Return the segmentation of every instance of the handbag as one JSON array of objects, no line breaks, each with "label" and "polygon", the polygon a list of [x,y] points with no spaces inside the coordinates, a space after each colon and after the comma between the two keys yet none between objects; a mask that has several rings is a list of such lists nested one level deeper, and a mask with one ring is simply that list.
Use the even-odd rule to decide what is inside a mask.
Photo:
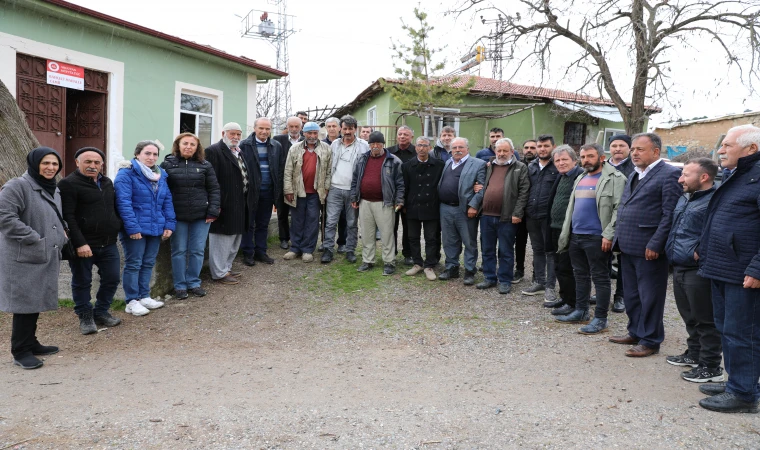
[{"label": "handbag", "polygon": [[48,202],[51,206],[55,212],[65,232],[67,239],[66,243],[62,246],[61,250],[62,260],[72,260],[78,258],[76,250],[73,246],[71,239],[69,238],[70,234],[70,231],[66,223],[62,217],[55,204]]}]

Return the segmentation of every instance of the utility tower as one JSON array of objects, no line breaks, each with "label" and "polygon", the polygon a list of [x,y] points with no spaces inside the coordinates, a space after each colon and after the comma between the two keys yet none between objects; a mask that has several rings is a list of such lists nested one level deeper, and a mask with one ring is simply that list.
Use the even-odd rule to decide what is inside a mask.
[{"label": "utility tower", "polygon": [[[268,0],[269,4],[276,8],[276,12],[257,10],[251,10],[242,20],[242,37],[265,40],[274,47],[276,54],[276,69],[280,70],[289,74],[289,60],[287,39],[294,33],[293,24],[294,16],[287,14],[286,0]],[[274,80],[275,100],[273,122],[273,134],[276,134],[285,123],[291,111],[290,75]]]},{"label": "utility tower", "polygon": [[482,23],[488,25],[494,25],[487,38],[489,42],[488,46],[487,59],[491,60],[492,64],[492,78],[499,80],[503,79],[502,78],[503,59],[511,59],[511,55],[504,55],[504,48],[505,40],[504,35],[507,23],[507,19],[500,14],[497,19],[486,20],[481,16]]}]

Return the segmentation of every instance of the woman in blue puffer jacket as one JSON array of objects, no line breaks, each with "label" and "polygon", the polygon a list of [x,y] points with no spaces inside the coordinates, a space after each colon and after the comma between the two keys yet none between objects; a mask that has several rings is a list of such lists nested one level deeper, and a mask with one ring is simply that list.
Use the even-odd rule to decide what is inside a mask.
[{"label": "woman in blue puffer jacket", "polygon": [[162,239],[168,239],[175,229],[176,219],[170,191],[167,182],[167,173],[156,164],[159,151],[159,145],[153,141],[141,141],[136,146],[134,160],[121,162],[114,183],[117,209],[123,221],[123,228],[120,237],[125,256],[125,264],[122,281],[127,303],[126,312],[138,316],[148,314],[150,309],[156,309],[162,307],[164,303],[150,298],[150,279]]}]

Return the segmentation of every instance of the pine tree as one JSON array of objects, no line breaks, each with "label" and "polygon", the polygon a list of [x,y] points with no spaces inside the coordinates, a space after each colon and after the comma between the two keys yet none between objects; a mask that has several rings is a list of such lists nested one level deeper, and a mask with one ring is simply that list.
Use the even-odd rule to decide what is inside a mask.
[{"label": "pine tree", "polygon": [[462,99],[474,84],[475,80],[470,78],[466,83],[460,83],[460,77],[440,77],[435,74],[444,68],[444,62],[432,63],[432,57],[444,48],[430,48],[430,33],[435,29],[426,20],[428,14],[415,7],[414,15],[419,24],[418,28],[408,25],[402,21],[402,28],[408,35],[411,41],[411,46],[400,42],[393,42],[391,49],[394,53],[394,63],[395,73],[400,75],[400,83],[388,82],[381,79],[381,84],[386,92],[390,93],[403,109],[410,111],[422,120],[428,115],[430,118],[432,136],[437,136],[435,108],[449,107],[461,103]]}]

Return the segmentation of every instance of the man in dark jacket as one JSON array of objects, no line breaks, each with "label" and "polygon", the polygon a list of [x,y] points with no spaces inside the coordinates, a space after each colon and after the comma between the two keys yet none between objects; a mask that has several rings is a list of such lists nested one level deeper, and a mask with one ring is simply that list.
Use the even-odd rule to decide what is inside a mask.
[{"label": "man in dark jacket", "polygon": [[681,355],[667,357],[666,361],[673,365],[694,368],[681,374],[683,379],[694,382],[723,381],[724,377],[721,367],[721,339],[714,322],[710,281],[697,275],[698,263],[694,258],[694,250],[698,244],[706,217],[708,204],[715,190],[713,183],[718,170],[717,164],[709,158],[699,158],[691,160],[685,164],[679,181],[683,185],[684,195],[679,199],[673,214],[673,225],[666,244],[666,254],[673,267],[673,290],[677,307],[685,324],[688,335],[686,351]]},{"label": "man in dark jacket", "polygon": [[[281,145],[280,160],[279,166],[282,173],[280,179],[284,176],[284,169],[288,154],[291,146],[303,140],[303,135],[301,131],[304,124],[300,117],[294,116],[287,119],[287,134],[277,135],[272,138]],[[277,209],[278,225],[280,248],[287,250],[289,249],[290,233],[290,224],[288,218],[290,211],[290,206],[284,201],[284,197],[281,190],[280,195],[275,201],[275,205]]]},{"label": "man in dark jacket", "polygon": [[[627,179],[634,170],[634,165],[630,157],[631,138],[627,135],[622,134],[612,136],[609,141],[610,159],[606,162],[622,173]],[[616,288],[614,293],[613,312],[622,312],[625,310],[624,303],[624,285],[622,272],[620,269],[620,258],[618,254],[617,259],[617,267],[618,265]],[[610,269],[612,269],[611,265],[612,261],[610,261]]]},{"label": "man in dark jacket", "polygon": [[[434,269],[440,260],[440,218],[438,192],[437,187],[441,177],[444,165],[443,161],[429,156],[431,146],[428,138],[421,137],[416,140],[415,152],[417,156],[402,164],[402,172],[405,188],[405,208],[406,224],[404,232],[410,248],[410,252],[414,266],[405,273],[409,276],[413,276],[423,270],[428,280],[433,281],[437,278]],[[422,259],[420,238],[424,226],[425,260]]]},{"label": "man in dark jacket", "polygon": [[206,160],[210,162],[216,174],[220,189],[221,203],[220,216],[211,224],[209,236],[209,263],[212,279],[224,284],[237,284],[240,272],[232,272],[232,263],[241,244],[242,236],[251,226],[252,211],[256,210],[260,180],[257,170],[251,170],[238,146],[242,135],[242,128],[236,123],[232,122],[224,125],[222,140],[206,148]]},{"label": "man in dark jacket", "polygon": [[[513,284],[520,282],[524,278],[525,270],[525,258],[528,239],[528,233],[525,219],[518,224],[517,229],[515,243],[515,267]],[[537,143],[535,140],[529,139],[522,144],[523,151],[522,162],[527,166],[536,159]],[[520,154],[516,150],[515,154]]]},{"label": "man in dark jacket", "polygon": [[[387,149],[394,155],[399,158],[402,164],[415,159],[416,154],[415,145],[411,143],[414,135],[413,129],[405,125],[401,125],[397,131],[397,144]],[[406,215],[406,211],[402,210],[396,214],[394,228],[394,235],[397,242],[398,240],[398,233],[399,223],[401,223],[403,232],[402,239],[402,254],[404,258],[404,264],[408,266],[413,266],[414,264],[410,241]],[[399,253],[397,248],[396,253]]]},{"label": "man in dark jacket", "polygon": [[440,159],[444,162],[448,161],[451,157],[451,142],[456,136],[456,128],[449,126],[445,126],[441,129],[439,138],[430,154],[433,157]]},{"label": "man in dark jacket", "polygon": [[351,202],[354,209],[359,208],[359,219],[364,230],[362,238],[363,244],[362,258],[363,262],[357,270],[364,273],[374,266],[376,248],[374,233],[366,231],[378,228],[381,234],[382,256],[384,264],[383,275],[392,275],[395,271],[395,243],[393,234],[394,214],[404,205],[404,185],[400,160],[384,148],[385,139],[381,132],[376,131],[371,134],[369,139],[370,151],[360,155],[355,164],[351,187]]},{"label": "man in dark jacket", "polygon": [[[69,226],[69,236],[77,253],[77,257],[68,261],[72,274],[71,285],[73,299],[75,303],[74,312],[79,316],[81,333],[85,335],[97,333],[97,325],[111,327],[121,324],[121,320],[110,315],[109,310],[120,281],[120,255],[116,244],[118,232],[123,224],[115,209],[115,195],[112,181],[101,173],[105,154],[95,147],[85,147],[75,153],[76,170],[59,182],[62,205],[62,216]],[[91,302],[92,266],[97,266],[100,277],[100,281],[94,309]]]},{"label": "man in dark jacket", "polygon": [[545,236],[549,235],[545,218],[549,212],[548,204],[554,182],[559,173],[553,163],[551,153],[555,147],[554,138],[550,135],[542,135],[537,138],[537,157],[528,166],[530,182],[530,188],[526,213],[526,223],[533,251],[534,282],[521,293],[525,295],[533,295],[544,294],[546,304],[556,301],[555,285],[554,260],[553,252],[546,251]]},{"label": "man in dark jacket", "polygon": [[[484,280],[475,287],[479,289],[487,289],[497,285],[500,294],[508,294],[511,290],[513,275],[514,259],[513,247],[517,226],[523,220],[525,206],[527,202],[530,183],[526,166],[515,159],[513,143],[510,138],[502,138],[495,142],[496,155],[487,167],[481,211],[480,225]],[[497,245],[498,247],[498,276],[497,273]]]},{"label": "man in dark jacket", "polygon": [[696,254],[700,263],[699,275],[711,280],[715,324],[722,337],[722,346],[725,366],[730,378],[726,384],[701,385],[700,392],[713,396],[699,401],[703,408],[721,412],[758,413],[760,400],[760,282],[760,201],[760,128],[749,124],[729,129],[718,152],[724,171],[723,180],[708,204],[707,217]]},{"label": "man in dark jacket", "polygon": [[259,117],[254,123],[254,132],[239,144],[250,171],[254,172],[260,181],[259,195],[256,208],[252,213],[249,229],[242,235],[241,249],[244,256],[244,264],[252,266],[258,261],[267,264],[274,264],[274,259],[267,254],[267,245],[268,229],[275,200],[282,196],[283,180],[283,167],[281,163],[281,155],[282,149],[279,143],[271,138],[271,120],[265,117]]}]

